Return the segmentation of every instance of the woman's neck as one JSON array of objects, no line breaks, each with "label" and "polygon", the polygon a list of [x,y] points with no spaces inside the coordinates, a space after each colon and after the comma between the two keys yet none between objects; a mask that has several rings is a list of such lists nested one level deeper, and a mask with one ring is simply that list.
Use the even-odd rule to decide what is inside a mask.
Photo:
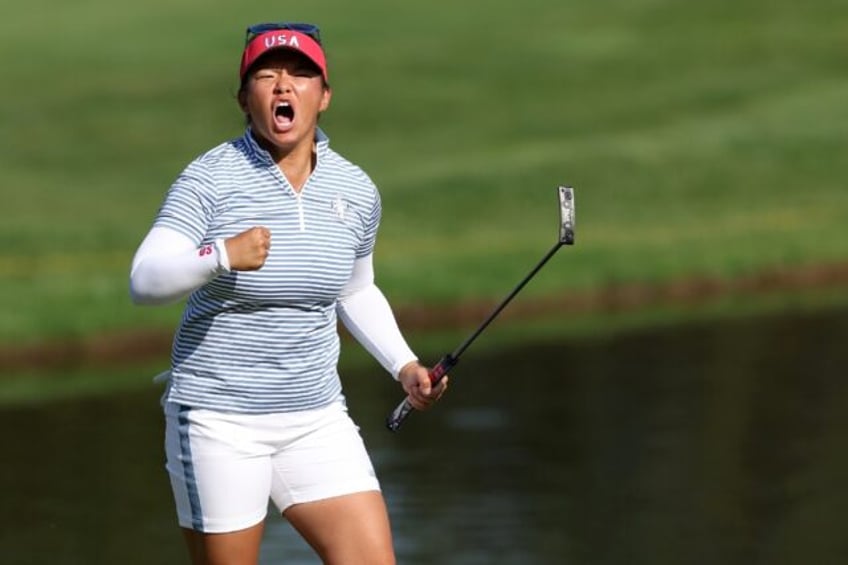
[{"label": "woman's neck", "polygon": [[315,167],[316,163],[316,153],[314,143],[304,149],[290,152],[284,155],[280,155],[274,156],[278,167],[291,185],[295,192],[299,193],[302,189]]},{"label": "woman's neck", "polygon": [[254,131],[252,136],[269,154],[295,191],[299,193],[314,169],[317,161],[314,135],[293,147],[289,149],[280,148]]}]

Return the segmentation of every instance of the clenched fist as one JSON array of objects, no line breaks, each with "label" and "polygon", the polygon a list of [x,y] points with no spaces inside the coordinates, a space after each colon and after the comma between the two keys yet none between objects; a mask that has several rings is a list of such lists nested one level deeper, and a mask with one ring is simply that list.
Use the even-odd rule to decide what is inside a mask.
[{"label": "clenched fist", "polygon": [[270,247],[271,235],[270,231],[264,227],[254,227],[225,240],[225,244],[231,270],[242,271],[258,270],[263,266],[268,255]]},{"label": "clenched fist", "polygon": [[448,384],[448,376],[446,375],[440,380],[438,384],[433,385],[429,377],[429,368],[422,366],[416,360],[405,365],[399,372],[398,379],[401,383],[404,390],[408,394],[408,399],[415,409],[420,410],[425,410],[431,407],[435,402],[439,400],[447,388]]}]

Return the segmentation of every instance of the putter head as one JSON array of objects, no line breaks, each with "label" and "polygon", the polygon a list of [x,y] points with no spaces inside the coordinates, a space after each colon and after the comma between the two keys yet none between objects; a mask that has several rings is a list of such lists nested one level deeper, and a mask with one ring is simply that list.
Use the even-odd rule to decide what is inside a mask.
[{"label": "putter head", "polygon": [[560,244],[573,245],[575,240],[575,216],[574,189],[569,186],[558,186],[558,192],[560,207],[560,225],[559,240]]}]

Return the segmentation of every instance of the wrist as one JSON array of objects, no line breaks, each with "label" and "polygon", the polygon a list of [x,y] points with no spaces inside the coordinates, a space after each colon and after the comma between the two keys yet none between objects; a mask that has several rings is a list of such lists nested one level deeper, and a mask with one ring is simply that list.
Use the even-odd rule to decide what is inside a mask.
[{"label": "wrist", "polygon": [[222,272],[230,272],[231,268],[224,238],[219,238],[214,240],[214,245],[217,255],[218,270]]},{"label": "wrist", "polygon": [[411,371],[414,374],[421,365],[416,358],[401,365],[401,367],[394,376],[395,380],[401,381],[403,376]]}]

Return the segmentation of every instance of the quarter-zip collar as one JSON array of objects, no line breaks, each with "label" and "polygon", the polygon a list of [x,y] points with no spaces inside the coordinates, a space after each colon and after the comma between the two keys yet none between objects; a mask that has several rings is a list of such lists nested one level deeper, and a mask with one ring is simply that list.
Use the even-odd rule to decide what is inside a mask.
[{"label": "quarter-zip collar", "polygon": [[248,126],[243,137],[246,153],[249,159],[268,169],[276,177],[281,181],[286,188],[286,192],[293,196],[297,207],[299,228],[301,232],[306,231],[306,223],[305,212],[302,197],[302,192],[308,185],[323,161],[323,157],[329,149],[329,138],[320,128],[316,128],[315,138],[316,154],[316,160],[315,167],[309,176],[301,191],[295,191],[275,162],[268,151],[261,147],[252,134],[252,130]]},{"label": "quarter-zip collar", "polygon": [[[248,157],[264,166],[272,166],[276,167],[276,164],[268,151],[261,147],[253,136],[251,127],[247,127],[242,138],[244,141]],[[314,140],[316,145],[316,170],[320,163],[329,146],[329,138],[320,127],[316,127],[316,131]]]}]

